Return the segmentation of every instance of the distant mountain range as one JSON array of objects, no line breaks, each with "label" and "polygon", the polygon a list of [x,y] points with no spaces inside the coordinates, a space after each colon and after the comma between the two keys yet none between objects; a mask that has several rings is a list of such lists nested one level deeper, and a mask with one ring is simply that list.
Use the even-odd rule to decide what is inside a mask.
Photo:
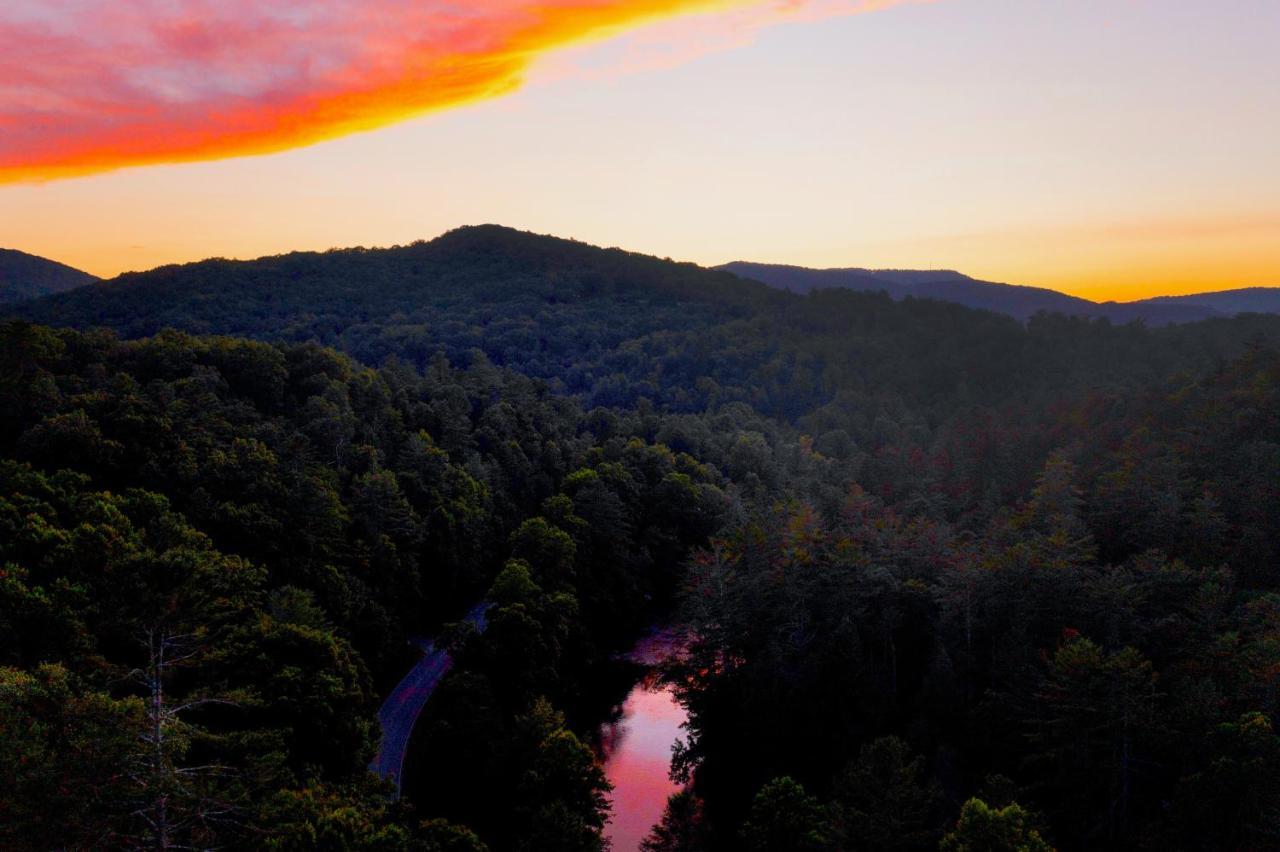
[{"label": "distant mountain range", "polygon": [[66,291],[100,280],[95,276],[54,261],[19,251],[0,248],[0,304],[15,302]]},{"label": "distant mountain range", "polygon": [[[1280,288],[1257,287],[1180,296],[1165,296],[1130,302],[1096,302],[1047,289],[982,281],[951,270],[875,270],[856,268],[819,269],[735,261],[713,270],[796,294],[833,289],[886,293],[896,301],[910,297],[948,302],[1007,315],[1023,321],[1040,312],[1106,319],[1119,325],[1139,319],[1152,327],[1253,313],[1280,314]],[[322,259],[327,270],[356,262],[363,270],[349,279],[350,285],[362,289],[368,284],[363,267],[393,265],[422,253],[435,254],[447,246],[456,248],[476,242],[477,235],[515,234],[497,227],[463,228],[429,244],[371,252],[361,248],[318,255],[302,253],[233,264],[215,261],[127,274],[64,305],[45,305],[30,312],[48,322],[53,318],[45,313],[91,304],[111,305],[122,314],[116,318],[99,317],[106,325],[127,326],[136,319],[140,300],[149,302],[169,285],[178,288],[169,293],[183,318],[190,306],[178,309],[176,305],[203,291],[202,299],[225,300],[246,275],[277,285],[312,277],[299,269]],[[13,250],[0,249],[0,304],[11,304],[66,292],[101,280],[94,276],[54,261]],[[667,275],[683,280],[697,269],[689,263],[653,269],[646,274],[657,281]],[[283,297],[280,289],[252,287],[243,297],[274,302]],[[376,275],[392,290],[397,290],[403,277],[382,267]],[[542,245],[580,253],[587,248],[584,244],[547,239]],[[721,291],[731,290],[734,278],[726,276],[717,285]],[[289,290],[292,299],[305,299],[305,287]],[[221,274],[232,277],[220,285],[212,279]],[[539,266],[545,259],[536,251],[533,266]],[[146,310],[151,325],[158,317]],[[290,271],[279,281],[286,266]]]},{"label": "distant mountain range", "polygon": [[874,270],[855,268],[818,269],[736,261],[716,268],[780,289],[802,294],[824,289],[847,289],[859,291],[884,291],[897,300],[912,297],[953,302],[973,308],[989,310],[1025,320],[1042,311],[1089,317],[1103,317],[1120,324],[1141,320],[1150,325],[1164,325],[1233,316],[1240,313],[1280,313],[1280,288],[1257,287],[1180,296],[1165,296],[1130,302],[1096,302],[1043,288],[980,281],[954,271]]}]

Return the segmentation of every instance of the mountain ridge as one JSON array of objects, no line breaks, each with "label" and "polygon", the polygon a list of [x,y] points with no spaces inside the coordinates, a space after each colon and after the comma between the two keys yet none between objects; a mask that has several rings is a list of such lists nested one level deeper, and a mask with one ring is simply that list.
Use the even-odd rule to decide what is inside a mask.
[{"label": "mountain ridge", "polygon": [[13,249],[0,248],[0,304],[11,303],[67,291],[100,280],[95,276],[53,260]]},{"label": "mountain ridge", "polygon": [[[164,326],[164,312],[134,310],[137,300],[155,295],[170,283],[179,289],[163,293],[185,317],[192,301],[224,299],[210,284],[214,275],[234,289],[255,281],[242,295],[258,302],[268,315],[284,300],[296,299],[317,275],[331,276],[336,265],[344,272],[319,299],[332,300],[337,292],[362,304],[385,303],[388,288],[401,298],[411,298],[424,286],[431,290],[458,284],[431,277],[432,266],[465,259],[474,278],[477,270],[493,272],[468,287],[470,298],[476,289],[497,301],[509,298],[584,299],[605,291],[626,297],[714,303],[720,309],[742,308],[746,303],[780,298],[782,291],[801,296],[824,289],[887,293],[892,299],[929,299],[1002,314],[1024,322],[1042,311],[1124,324],[1135,321],[1157,326],[1226,318],[1242,313],[1280,313],[1280,288],[1253,287],[1121,302],[1097,302],[1046,288],[979,280],[955,270],[871,269],[852,267],[820,269],[798,266],[737,261],[712,267],[674,262],[618,248],[603,248],[581,241],[489,224],[458,227],[433,239],[382,248],[357,247],[283,253],[246,260],[211,258],[100,279],[50,260],[0,248],[0,304],[34,320],[53,321],[60,309],[91,306],[105,312],[106,324],[137,334],[153,332]],[[51,285],[25,281],[5,295],[4,261],[11,255],[55,281]],[[556,280],[568,257],[579,268],[572,284]],[[605,262],[628,267],[624,281]],[[530,287],[522,291],[509,286],[516,279],[526,280]],[[753,282],[768,292],[742,287],[744,282]]]},{"label": "mountain ridge", "polygon": [[1126,323],[1139,320],[1152,325],[1165,325],[1232,316],[1239,313],[1280,313],[1280,288],[1252,287],[1174,296],[1160,296],[1126,302],[1110,301],[1098,302],[1040,287],[983,281],[953,270],[876,270],[853,267],[820,269],[790,265],[734,261],[713,268],[802,295],[821,289],[882,290],[897,300],[910,297],[935,299],[1002,313],[1023,321],[1043,311]]}]

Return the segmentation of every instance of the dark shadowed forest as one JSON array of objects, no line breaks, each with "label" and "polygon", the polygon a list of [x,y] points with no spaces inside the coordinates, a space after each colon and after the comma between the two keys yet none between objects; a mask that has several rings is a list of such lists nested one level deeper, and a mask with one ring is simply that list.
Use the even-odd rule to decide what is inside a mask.
[{"label": "dark shadowed forest", "polygon": [[[1160,328],[1039,313],[1025,321],[933,300],[842,289],[790,294],[722,272],[493,227],[460,229],[428,244],[166,267],[0,308],[0,561],[0,849],[195,848],[566,852],[602,850],[608,785],[590,741],[610,660],[655,623],[687,625],[692,644],[662,672],[690,716],[672,770],[685,785],[644,845],[646,852],[888,850],[1280,849],[1280,365],[1280,317],[1252,314]],[[367,770],[378,741],[377,706],[415,660],[414,638],[438,635],[456,660],[414,729],[401,797]],[[457,619],[479,600],[491,604],[483,634]]]}]

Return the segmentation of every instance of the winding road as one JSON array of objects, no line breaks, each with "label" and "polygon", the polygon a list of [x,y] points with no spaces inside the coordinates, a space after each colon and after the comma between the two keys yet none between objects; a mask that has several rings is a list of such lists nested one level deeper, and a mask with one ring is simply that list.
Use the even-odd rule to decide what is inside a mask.
[{"label": "winding road", "polygon": [[[394,780],[398,796],[400,790],[404,760],[412,730],[421,711],[439,683],[453,665],[453,660],[446,650],[436,648],[434,642],[425,642],[420,645],[424,655],[383,702],[378,714],[382,735],[378,751],[369,769],[382,778]],[[486,612],[490,604],[483,601],[468,611],[463,620],[472,624],[480,633],[487,627]]]}]

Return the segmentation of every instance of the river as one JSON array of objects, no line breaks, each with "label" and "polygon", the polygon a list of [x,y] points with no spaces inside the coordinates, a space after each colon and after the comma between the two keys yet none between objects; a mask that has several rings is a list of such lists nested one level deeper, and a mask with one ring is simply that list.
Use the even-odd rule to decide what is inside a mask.
[{"label": "river", "polygon": [[[613,790],[610,795],[611,815],[603,833],[615,852],[637,852],[640,843],[662,816],[669,796],[682,788],[669,777],[673,743],[684,738],[685,709],[676,700],[670,686],[660,682],[656,669],[663,661],[681,652],[687,641],[686,635],[674,629],[652,630],[627,653],[616,659],[618,666],[635,676],[634,684],[597,730],[596,747]],[[424,642],[422,658],[385,701],[379,714],[383,735],[379,751],[369,769],[396,782],[398,791],[406,748],[415,721],[440,680],[453,664],[447,652]],[[481,602],[464,617],[482,633],[486,626],[485,610],[489,604]]]},{"label": "river", "polygon": [[604,832],[614,852],[636,852],[642,840],[662,817],[668,797],[682,788],[668,777],[673,744],[684,737],[685,710],[676,700],[670,687],[659,682],[654,667],[683,647],[684,636],[672,630],[653,631],[636,645],[624,659],[636,667],[641,676],[607,722],[598,730],[598,746],[606,775],[614,788],[610,796],[612,811]]}]

